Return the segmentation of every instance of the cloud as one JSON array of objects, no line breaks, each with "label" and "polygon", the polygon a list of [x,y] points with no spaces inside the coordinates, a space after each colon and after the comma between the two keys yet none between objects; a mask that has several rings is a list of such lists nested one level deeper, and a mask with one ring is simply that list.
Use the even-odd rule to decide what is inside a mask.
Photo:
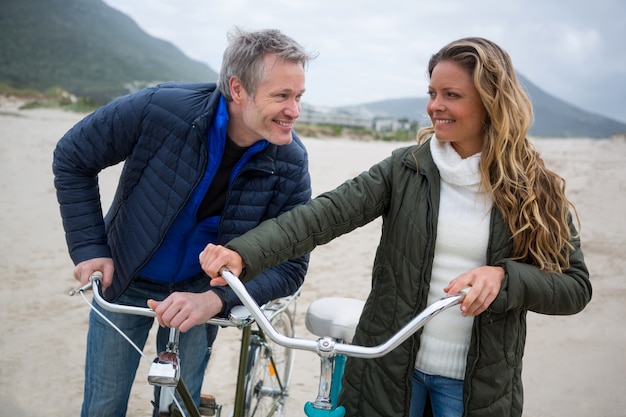
[{"label": "cloud", "polygon": [[186,54],[219,70],[227,32],[235,26],[251,29],[274,27],[293,37],[308,49],[319,52],[319,57],[308,67],[306,100],[312,104],[333,106],[355,104],[391,98],[425,96],[427,85],[425,71],[429,57],[446,43],[464,36],[483,36],[494,40],[509,52],[518,71],[543,90],[578,107],[626,122],[626,49],[621,45],[626,36],[626,4],[621,0],[570,1],[566,3],[537,0],[487,0],[410,3],[403,0],[366,0],[354,1],[303,0],[296,2],[284,0],[231,0],[224,2],[181,0],[173,3],[168,0],[104,0],[108,4],[128,14],[149,34],[172,42]]}]

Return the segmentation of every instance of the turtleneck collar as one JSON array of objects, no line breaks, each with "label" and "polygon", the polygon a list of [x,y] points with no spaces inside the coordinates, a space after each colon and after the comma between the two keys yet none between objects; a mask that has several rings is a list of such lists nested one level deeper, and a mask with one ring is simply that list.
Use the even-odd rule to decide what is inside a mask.
[{"label": "turtleneck collar", "polygon": [[464,159],[455,151],[450,142],[437,140],[434,134],[430,141],[430,148],[433,160],[439,171],[442,180],[450,184],[461,186],[476,186],[480,184],[480,178],[479,163],[481,154],[480,152]]}]

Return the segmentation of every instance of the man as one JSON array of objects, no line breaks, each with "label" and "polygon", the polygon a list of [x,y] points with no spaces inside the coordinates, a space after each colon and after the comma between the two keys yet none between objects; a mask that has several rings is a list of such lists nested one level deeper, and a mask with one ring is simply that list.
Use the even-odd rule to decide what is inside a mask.
[{"label": "man", "polygon": [[[145,306],[149,299],[162,300],[175,292],[194,293],[195,313],[207,319],[217,315],[225,315],[239,300],[223,288],[211,288],[198,262],[198,255],[208,243],[224,243],[260,223],[309,200],[311,192],[306,149],[291,128],[300,111],[300,101],[305,89],[305,67],[312,56],[293,40],[276,30],[249,32],[236,30],[230,34],[217,86],[211,83],[166,83],[115,100],[85,118],[64,135],[55,149],[53,167],[58,198],[70,255],[75,264],[74,277],[84,285],[94,271],[103,271],[104,298],[122,304]],[[129,344],[97,315],[92,312],[89,326],[82,416],[124,416],[139,357]],[[202,324],[195,316],[176,325],[181,330],[180,351],[184,361],[182,375],[197,404],[204,374],[217,328]],[[257,277],[248,284],[259,304],[292,293],[302,284],[309,258],[303,257],[285,263]],[[99,171],[123,161],[124,165],[114,200],[107,214],[103,219],[97,181]],[[102,312],[143,348],[153,322],[151,318]],[[164,350],[168,332],[161,328],[157,337],[157,351]]]}]

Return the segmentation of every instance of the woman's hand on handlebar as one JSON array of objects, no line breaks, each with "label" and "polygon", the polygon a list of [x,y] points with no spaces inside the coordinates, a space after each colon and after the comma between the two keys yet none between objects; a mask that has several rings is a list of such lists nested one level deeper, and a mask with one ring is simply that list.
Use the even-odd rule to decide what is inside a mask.
[{"label": "woman's hand on handlebar", "polygon": [[461,311],[464,316],[475,316],[480,314],[486,310],[495,299],[500,291],[505,274],[504,268],[499,266],[484,266],[472,269],[467,272],[460,275],[451,281],[449,285],[443,290],[448,294],[455,294],[465,287],[470,286],[471,288],[465,297],[461,305]]},{"label": "woman's hand on handlebar", "polygon": [[76,280],[80,282],[82,286],[88,283],[91,276],[94,272],[98,271],[102,272],[102,277],[101,282],[103,291],[111,285],[113,276],[114,268],[113,260],[110,258],[94,258],[79,263],[75,266],[73,275]]},{"label": "woman's hand on handlebar", "polygon": [[245,267],[244,262],[240,255],[236,252],[219,245],[208,244],[199,256],[199,261],[203,270],[211,279],[211,286],[223,286],[228,284],[221,275],[221,272],[224,268],[230,270],[234,275],[239,276]]}]

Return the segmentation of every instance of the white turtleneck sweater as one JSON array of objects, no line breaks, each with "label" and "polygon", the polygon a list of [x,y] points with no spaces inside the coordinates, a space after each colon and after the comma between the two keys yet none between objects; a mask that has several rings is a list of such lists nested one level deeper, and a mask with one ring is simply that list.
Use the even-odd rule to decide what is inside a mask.
[{"label": "white turtleneck sweater", "polygon": [[[473,268],[485,265],[489,233],[491,201],[488,196],[479,191],[480,178],[479,165],[480,153],[463,159],[458,155],[449,142],[440,142],[434,136],[429,143],[433,159],[440,173],[441,179],[440,203],[432,275],[428,297],[429,304],[446,295],[443,290],[451,280]],[[466,359],[470,341],[473,317],[463,317],[459,308],[450,308],[439,315],[425,325],[421,338],[421,344],[417,357],[415,367],[425,373],[463,380],[466,366]]]}]

